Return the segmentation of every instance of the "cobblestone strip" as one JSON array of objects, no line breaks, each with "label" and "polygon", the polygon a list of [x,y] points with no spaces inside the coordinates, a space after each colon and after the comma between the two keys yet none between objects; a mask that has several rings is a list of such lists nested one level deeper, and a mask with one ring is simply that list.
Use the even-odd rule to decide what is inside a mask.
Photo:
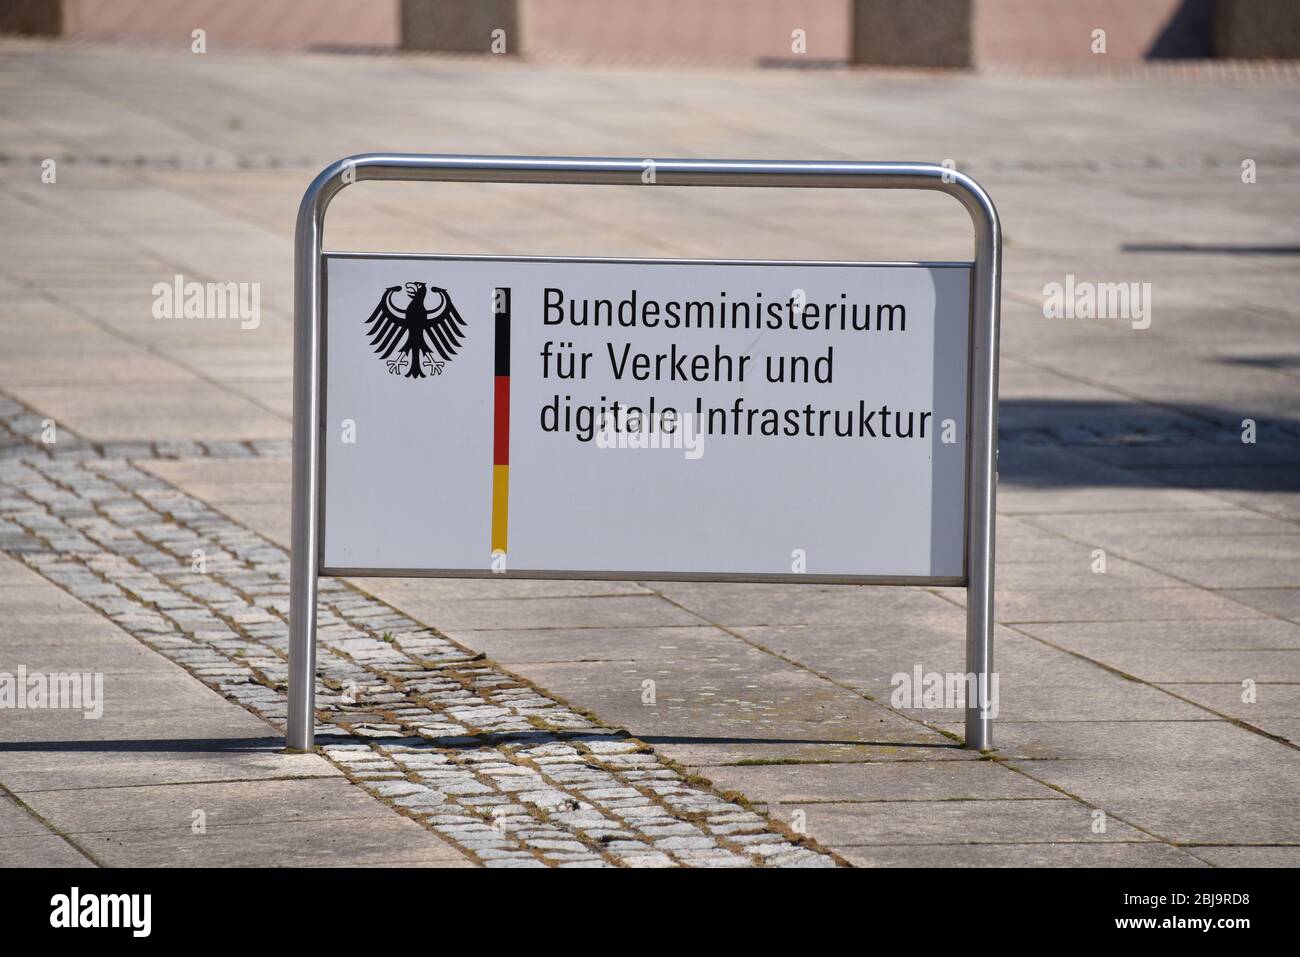
[{"label": "cobblestone strip", "polygon": [[[491,866],[834,866],[831,856],[778,830],[769,820],[683,777],[626,733],[598,725],[446,638],[341,581],[325,579],[320,582],[317,737],[324,754],[358,784]],[[218,691],[281,728],[286,714],[288,561],[285,551],[125,460],[84,456],[38,454],[0,458],[0,549],[16,557]]]}]

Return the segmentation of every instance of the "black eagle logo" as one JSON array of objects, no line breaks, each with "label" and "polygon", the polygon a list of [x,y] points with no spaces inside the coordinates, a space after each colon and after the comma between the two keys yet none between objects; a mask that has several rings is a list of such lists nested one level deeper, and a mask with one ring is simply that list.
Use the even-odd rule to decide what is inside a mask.
[{"label": "black eagle logo", "polygon": [[447,291],[439,287],[428,287],[422,282],[407,282],[404,288],[410,300],[403,306],[397,305],[393,298],[404,287],[392,286],[387,289],[367,321],[367,333],[377,356],[386,361],[390,373],[415,378],[441,374],[444,363],[455,355],[466,332],[466,323],[456,309]]}]

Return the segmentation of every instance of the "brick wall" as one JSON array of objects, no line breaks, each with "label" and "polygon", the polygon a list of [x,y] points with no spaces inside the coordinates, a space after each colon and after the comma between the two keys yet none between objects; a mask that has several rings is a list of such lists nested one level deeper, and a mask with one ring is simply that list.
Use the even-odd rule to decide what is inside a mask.
[{"label": "brick wall", "polygon": [[337,46],[393,48],[399,41],[399,0],[60,0],[4,0],[0,5],[0,31],[27,34],[62,35],[76,38],[129,41],[189,48],[193,29],[205,29],[208,52],[239,48],[294,49]]},{"label": "brick wall", "polygon": [[[912,66],[961,66],[997,63],[1047,63],[1079,66],[1133,63],[1152,57],[1300,57],[1300,0],[3,0],[0,4],[0,32],[188,46],[193,29],[204,28],[209,52],[241,48],[304,49],[333,47],[488,52],[494,28],[507,31],[507,51],[542,59],[707,63],[842,62]],[[1106,31],[1106,53],[1092,52],[1094,30]],[[796,39],[805,45],[803,54],[792,49]]]}]

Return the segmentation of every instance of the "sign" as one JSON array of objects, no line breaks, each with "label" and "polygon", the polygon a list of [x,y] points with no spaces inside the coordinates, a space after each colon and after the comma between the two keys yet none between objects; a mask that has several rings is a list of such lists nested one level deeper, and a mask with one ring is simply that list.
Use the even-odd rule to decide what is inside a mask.
[{"label": "sign", "polygon": [[960,583],[964,572],[968,337],[971,279],[970,263],[891,264],[506,258],[325,254],[322,567],[325,574],[407,574],[836,581],[937,580]]},{"label": "sign", "polygon": [[[291,538],[287,746],[304,750],[314,742],[318,579],[320,575],[470,576],[961,585],[966,589],[966,666],[975,688],[991,687],[1001,233],[997,211],[979,183],[950,166],[924,163],[362,154],[326,166],[303,194],[295,233],[293,508]],[[466,257],[323,252],[325,213],[340,189],[368,180],[601,185],[658,190],[685,187],[933,190],[958,200],[972,219],[975,257],[960,263],[767,262]],[[966,699],[966,747],[991,748],[991,717],[984,692]]]}]

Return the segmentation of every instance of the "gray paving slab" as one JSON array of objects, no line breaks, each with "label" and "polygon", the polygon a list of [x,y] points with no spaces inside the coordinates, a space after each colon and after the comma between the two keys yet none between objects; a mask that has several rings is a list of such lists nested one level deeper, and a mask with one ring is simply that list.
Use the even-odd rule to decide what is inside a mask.
[{"label": "gray paving slab", "polygon": [[1154,539],[1173,543],[1181,534],[1224,544],[1221,539],[1280,535],[1287,537],[1295,535],[1295,524],[1242,508],[1231,507],[1205,511],[1153,511],[1136,514],[1131,512],[1078,514],[1070,513],[1040,515],[1033,518],[1033,526],[1106,547],[1142,547]]},{"label": "gray paving slab", "polygon": [[49,832],[43,823],[26,808],[21,805],[8,795],[0,794],[0,839],[38,836]]},{"label": "gray paving slab", "polygon": [[[536,664],[525,671],[533,680],[568,701],[583,701],[583,706],[618,724],[674,761],[691,766],[751,760],[869,760],[880,755],[932,754],[939,758],[974,758],[973,754],[959,749],[954,741],[817,677],[755,655],[743,671],[733,663],[684,663],[673,669],[644,667],[636,662],[617,665],[618,674],[597,663]],[[647,680],[655,681],[655,705],[642,704],[643,684]]]},{"label": "gray paving slab", "polygon": [[833,849],[867,845],[933,845],[1031,843],[1045,844],[1143,842],[1153,839],[1121,821],[1109,819],[1104,832],[1095,832],[1092,810],[1071,800],[975,800],[923,801],[912,800],[900,802],[858,803],[827,803],[771,806],[769,811],[789,822],[797,810],[804,813],[808,829]]},{"label": "gray paving slab", "polygon": [[964,672],[964,624],[959,613],[945,611],[931,621],[890,618],[872,618],[855,625],[788,625],[735,627],[735,633],[759,648],[820,673],[834,676],[836,680],[882,701],[888,701],[892,690],[892,677],[898,673],[911,674],[918,663],[924,671]]},{"label": "gray paving slab", "polygon": [[1292,522],[1300,522],[1300,492],[1273,490],[1259,491],[1248,489],[1217,489],[1215,493],[1218,498],[1256,511]]},{"label": "gray paving slab", "polygon": [[[358,579],[354,582],[364,590],[394,604],[403,605],[416,601],[441,601],[449,603],[464,601],[497,601],[517,599],[566,598],[586,598],[616,596],[649,596],[650,589],[635,582],[569,581],[538,580],[444,579]],[[538,615],[538,620],[550,617]]]},{"label": "gray paving slab", "polygon": [[[1191,623],[1184,629],[1170,627],[1172,623],[1126,623],[1110,632],[1094,625],[1061,625],[1025,624],[1024,631],[1059,647],[1066,648],[1150,683],[1209,682],[1238,682],[1248,678],[1258,681],[1285,682],[1296,681],[1300,673],[1300,649],[1290,647],[1296,638],[1288,621],[1247,621],[1238,628],[1215,630],[1206,622]],[[1167,643],[1160,640],[1166,635],[1174,635]]]},{"label": "gray paving slab", "polygon": [[1267,614],[1293,622],[1300,623],[1300,588],[1251,588],[1247,589],[1229,589],[1222,591],[1224,595]]},{"label": "gray paving slab", "polygon": [[[54,829],[98,864],[156,866],[313,862],[341,864],[400,859],[458,864],[468,859],[459,851],[355,786],[318,754],[286,754],[280,730],[226,699],[156,653],[141,666],[139,642],[83,604],[79,618],[67,610],[71,630],[98,638],[80,645],[42,645],[42,625],[10,621],[0,636],[0,662],[15,662],[41,674],[66,666],[72,652],[78,670],[102,674],[102,713],[96,719],[69,708],[6,710],[0,752],[0,782]],[[45,866],[77,858],[43,835],[48,826],[0,795],[0,834],[24,839],[31,846],[5,854]],[[54,584],[0,555],[6,589],[53,598],[62,593]],[[189,814],[207,803],[218,819],[207,832],[217,840],[194,845]]]},{"label": "gray paving slab", "polygon": [[388,818],[345,819],[341,820],[209,827],[205,835],[195,836],[186,828],[158,828],[119,832],[69,833],[70,838],[106,867],[154,867],[169,866],[212,867],[274,866],[278,867],[323,866],[343,867],[429,865],[444,867],[475,866],[461,854],[450,849],[415,822],[387,811]]},{"label": "gray paving slab", "polygon": [[1300,719],[1288,718],[1271,718],[1259,723],[1267,733],[1279,736],[1295,746],[1300,746]]},{"label": "gray paving slab", "polygon": [[[997,630],[1003,713],[995,735],[1002,757],[1100,807],[1198,847],[1074,836],[1087,805],[1067,798],[1016,800],[1020,782],[911,718],[961,733],[951,709],[898,713],[885,696],[891,674],[915,666],[962,671],[963,594],[954,590],[535,582],[365,581],[363,587],[414,618],[606,720],[647,736],[662,755],[734,776],[755,802],[824,794],[838,809],[815,829],[849,839],[843,853],[856,864],[1141,866],[1295,862],[1294,748],[1210,716],[1199,704],[1294,741],[1300,734],[1289,691],[1297,680],[1300,511],[1294,262],[1288,257],[1145,251],[1124,244],[1295,245],[1300,189],[1289,175],[1298,99],[1288,78],[1201,81],[940,75],[925,78],[854,72],[738,71],[717,77],[685,70],[544,67],[416,57],[248,55],[230,62],[153,52],[113,52],[0,40],[0,69],[8,82],[45,95],[14,100],[4,128],[13,155],[63,157],[57,186],[17,174],[0,181],[0,386],[38,412],[24,436],[47,415],[94,442],[173,439],[190,457],[141,463],[246,526],[287,544],[292,219],[306,176],[368,144],[417,151],[640,155],[647,147],[681,155],[958,158],[995,196],[1006,227],[997,617],[1034,637]],[[171,814],[161,786],[217,788],[245,818],[195,846],[160,819],[131,846],[100,835],[103,860],[241,862],[241,842],[254,841],[285,862],[431,863],[388,835],[363,829],[304,854],[297,829],[267,834],[245,789],[320,775],[300,787],[346,790],[333,764],[277,752],[274,727],[189,678],[174,683],[140,648],[118,648],[116,627],[6,559],[0,562],[0,662],[98,668],[112,705],[99,725],[68,715],[5,715],[0,783],[54,799],[101,787],[134,791]],[[832,192],[622,191],[505,187],[349,191],[331,212],[331,245],[492,253],[913,259],[963,258],[971,251],[965,215],[942,196],[862,196],[854,202],[879,228],[847,234],[831,227],[846,207]],[[153,320],[145,292],[173,274],[261,282],[263,317],[258,329]],[[1146,331],[1121,322],[1043,319],[1042,287],[1065,276],[1152,281],[1157,311]],[[43,835],[0,841],[0,859],[82,860],[64,839]],[[410,103],[428,104],[429,84],[452,84],[458,95],[438,100],[436,125],[410,121]],[[1091,104],[1068,131],[1036,121],[1066,100]],[[1224,443],[1246,416],[1262,423],[1257,446]],[[1005,843],[964,843],[980,812]],[[859,776],[900,801],[851,802]],[[1233,703],[1242,676],[1257,680],[1258,705]],[[1259,184],[1239,183],[1240,156],[1259,159]],[[258,459],[236,440],[267,440],[281,451]],[[193,122],[204,111],[242,119],[225,127]],[[1106,575],[1091,574],[1095,547],[1108,550]],[[934,792],[1007,800],[925,801]],[[656,681],[657,705],[642,704],[643,681]],[[1225,118],[1207,141],[1204,116]],[[830,763],[736,766],[765,760]]]},{"label": "gray paving slab", "polygon": [[874,846],[843,846],[836,851],[852,864],[859,867],[1028,868],[1107,868],[1118,867],[1171,868],[1208,867],[1200,858],[1200,849],[1190,852],[1164,844],[1152,843],[1057,843],[1043,844],[962,844]]},{"label": "gray paving slab", "polygon": [[104,675],[102,717],[94,718],[94,709],[88,714],[84,706],[71,708],[14,710],[7,718],[7,742],[14,746],[37,744],[43,740],[77,740],[88,743],[137,740],[159,740],[167,738],[167,730],[182,720],[193,738],[217,741],[253,737],[274,738],[274,729],[247,713],[234,714],[208,689],[184,675],[178,676],[174,671],[169,674],[114,673]]},{"label": "gray paving slab", "polygon": [[[1191,489],[1152,487],[1123,472],[1093,488],[1085,483],[1077,484],[1071,480],[1074,473],[1070,468],[1066,478],[1057,480],[1055,488],[1045,481],[1042,486],[1026,481],[1017,483],[1015,470],[1006,474],[1007,481],[999,489],[999,510],[1006,515],[1030,516],[1048,513],[1109,513],[1120,511],[1143,513],[1153,510],[1216,511],[1223,509],[1224,498]],[[1060,467],[1054,461],[1025,469],[1028,477],[1042,473],[1046,477]]]},{"label": "gray paving slab", "polygon": [[773,803],[793,805],[828,802],[891,802],[904,801],[1026,799],[1068,799],[1067,797],[994,761],[918,761],[905,762],[761,765],[747,764],[698,767],[697,772],[722,789],[747,794],[762,794]]},{"label": "gray paving slab", "polygon": [[1083,622],[1100,621],[1112,622],[1181,620],[1190,621],[1229,621],[1262,617],[1261,613],[1230,599],[1201,589],[1189,587],[1096,590],[1083,592],[1077,589],[1049,589],[1020,592],[998,591],[998,620],[1010,623],[1027,623],[1069,621]]},{"label": "gray paving slab", "polygon": [[1167,683],[1186,681],[1240,681],[1244,679],[1289,682],[1300,680],[1300,652],[1293,650],[1269,651],[1208,651],[1199,653],[1195,660],[1178,660],[1175,655],[1160,650],[1124,658],[1132,673],[1152,682]]},{"label": "gray paving slab", "polygon": [[672,627],[564,628],[489,630],[445,629],[448,638],[473,646],[504,666],[513,669],[546,662],[609,662],[678,663],[685,655],[694,658],[723,658],[739,649],[735,635],[707,625]]},{"label": "gray paving slab", "polygon": [[[665,765],[648,747],[571,710],[394,609],[338,582],[323,583],[317,663],[327,682],[316,697],[321,753],[352,781],[333,793],[309,777],[300,778],[325,808],[312,817],[326,829],[357,817],[362,831],[414,825],[415,862],[432,857],[480,861],[486,866],[633,865],[646,855],[659,866],[835,866],[834,858]],[[94,734],[77,731],[85,717],[67,709],[29,708],[15,712],[27,733],[6,746],[13,752],[76,753],[222,754],[257,750],[283,756],[285,601],[286,555],[205,505],[120,459],[85,458],[66,463],[27,459],[6,470],[6,507],[17,524],[53,547],[96,502],[110,502],[86,534],[111,549],[125,527],[139,530],[139,546],[122,549],[147,560],[148,576],[124,557],[77,545],[67,554],[22,553],[35,572],[112,614],[121,627],[221,695],[181,682],[179,695],[199,688],[191,703],[166,692],[174,674],[114,674],[110,720]],[[137,788],[130,806],[153,799],[173,826],[136,831],[120,825],[124,814],[113,800],[104,801],[91,825],[121,832],[116,849],[132,860],[166,851],[185,863],[202,859],[176,840],[174,799],[188,794],[174,776],[161,788]],[[276,731],[270,738],[205,740],[178,738],[170,725],[193,728],[230,707],[227,698],[244,704],[250,721],[267,720]],[[218,791],[215,802],[238,821],[247,788],[259,788],[259,808],[294,820],[296,803],[266,799],[275,783],[216,779],[189,783],[239,786]],[[260,824],[245,820],[221,832],[224,840],[199,847],[224,862]],[[281,856],[292,862],[329,863],[335,859],[311,849]],[[214,560],[197,573],[188,560],[196,544]],[[47,505],[45,512],[14,506],[18,498]],[[70,786],[78,794],[70,808],[82,807],[86,789]],[[66,803],[48,813],[76,816]],[[389,803],[407,817],[377,812]],[[106,737],[127,726],[132,736]]]},{"label": "gray paving slab", "polygon": [[1205,846],[1194,846],[1188,849],[1191,853],[1217,867],[1249,867],[1294,868],[1300,865],[1300,845],[1288,846],[1237,846],[1227,847]]},{"label": "gray paving slab", "polygon": [[1242,682],[1215,683],[1211,682],[1161,684],[1162,688],[1205,705],[1219,713],[1270,730],[1275,722],[1300,720],[1300,685],[1289,683],[1258,683],[1244,687]]},{"label": "gray paving slab", "polygon": [[[1087,660],[1060,652],[1009,629],[998,629],[994,639],[998,657],[998,718],[1004,720],[1076,720],[1080,719],[1169,720],[1200,720],[1214,717],[1151,687],[1129,680]],[[913,688],[916,667],[924,674],[965,674],[963,633],[936,638],[904,627],[886,632],[878,627],[871,630],[870,640],[864,640],[862,630],[805,626],[794,628],[743,628],[740,633],[760,646],[821,673],[831,675],[874,699],[916,719],[941,722],[962,720],[964,688],[956,707],[920,707],[894,695],[904,682]],[[1052,674],[1051,682],[1042,681],[1040,675]]]},{"label": "gray paving slab", "polygon": [[1300,751],[1222,721],[1212,724],[1181,722],[1136,724],[1079,722],[1026,724],[1007,722],[998,729],[999,746],[1018,754],[1054,759],[1012,763],[1035,778],[1105,808],[1167,840],[1186,843],[1285,843],[1293,840],[1295,816],[1300,813],[1297,784],[1300,779]]},{"label": "gray paving slab", "polygon": [[0,751],[0,781],[18,791],[119,787],[226,780],[273,780],[293,775],[325,779],[337,777],[339,772],[313,755],[283,755],[281,738],[264,730],[257,738],[191,739],[176,737],[174,725],[172,734],[152,742],[128,740],[101,746],[67,738],[45,739],[23,746],[5,745]]},{"label": "gray paving slab", "polygon": [[[84,632],[84,617],[70,614],[52,629],[45,618],[30,622],[13,622],[25,631],[13,640],[0,637],[0,671],[14,673],[20,664],[32,671],[81,673],[92,672],[108,676],[167,676],[167,662],[144,645],[127,646],[112,640],[97,640],[92,636],[77,637]],[[118,680],[106,683],[109,688],[121,687]],[[134,690],[144,687],[145,682],[132,682]],[[114,703],[126,705],[126,700]]]},{"label": "gray paving slab", "polygon": [[996,568],[995,582],[1000,594],[1066,589],[1087,592],[1111,590],[1179,587],[1186,584],[1170,574],[1107,555],[1104,567],[1098,564],[1092,548],[1080,547],[1065,560],[1017,561],[1019,550],[1013,543],[1004,547]]},{"label": "gray paving slab", "polygon": [[848,585],[787,585],[676,583],[666,582],[653,585],[657,592],[705,621],[735,628],[764,625],[802,624],[851,625],[878,618],[934,624],[938,620],[960,620],[962,615],[941,598],[925,589],[897,588],[886,589]]},{"label": "gray paving slab", "polygon": [[997,534],[996,567],[1000,569],[1015,565],[1067,567],[1077,568],[1090,566],[1092,561],[1091,546],[1064,539],[1055,534],[1038,529],[1011,516],[1000,513]]},{"label": "gray paving slab", "polygon": [[[1264,558],[1246,559],[1226,556],[1222,559],[1190,562],[1177,561],[1160,563],[1161,569],[1171,575],[1208,589],[1270,588],[1279,589],[1300,587],[1300,561],[1292,559]],[[1254,604],[1244,602],[1249,607],[1256,608]]]},{"label": "gray paving slab", "polygon": [[71,622],[84,616],[85,605],[63,591],[51,596],[46,589],[32,588],[30,582],[23,586],[0,586],[0,598],[4,603],[5,615],[2,634],[15,641],[22,635],[48,643],[92,644],[98,640],[95,634],[82,634],[70,626]]},{"label": "gray paving slab", "polygon": [[465,855],[428,835],[416,822],[394,814],[376,815],[374,799],[343,778],[322,782],[314,780],[238,781],[177,785],[24,792],[23,797],[40,815],[57,821],[70,838],[108,866],[347,866],[418,863],[440,866],[469,865]]},{"label": "gray paving slab", "polygon": [[1126,650],[1134,650],[1139,656],[1149,648],[1164,649],[1194,659],[1207,652],[1236,651],[1264,652],[1300,650],[1300,629],[1290,622],[1261,617],[1254,619],[1225,623],[1218,621],[1175,621],[1036,623],[1018,625],[1019,630],[1075,653],[1121,666],[1125,663],[1121,657]]},{"label": "gray paving slab", "polygon": [[[141,398],[139,404],[125,408],[118,400],[122,393],[119,385],[78,384],[74,390],[66,386],[34,385],[21,387],[21,392],[37,406],[46,410],[59,421],[76,423],[83,430],[104,440],[126,440],[147,436],[156,440],[275,438],[286,434],[284,418],[266,411],[249,399],[218,388],[195,377],[185,383],[132,383],[132,391]],[[192,411],[180,420],[173,410],[180,405]]]},{"label": "gray paving slab", "polygon": [[98,865],[63,837],[50,832],[42,834],[28,835],[0,839],[0,868],[92,868]]},{"label": "gray paving slab", "polygon": [[[453,630],[481,629],[496,630],[509,628],[532,629],[540,620],[555,628],[696,625],[703,623],[698,617],[653,595],[624,594],[614,595],[461,600],[448,597],[418,596],[402,600],[403,608],[425,620],[439,622],[439,628]],[[382,599],[387,591],[383,586],[369,584],[368,590]]]},{"label": "gray paving slab", "polygon": [[1176,536],[1155,536],[1148,534],[1138,537],[1127,537],[1122,540],[1123,550],[1146,562],[1174,563],[1229,562],[1243,562],[1247,560],[1267,559],[1292,562],[1300,557],[1300,535],[1293,532],[1276,532],[1268,534],[1218,534],[1214,536],[1198,536],[1194,534],[1180,534]]}]

